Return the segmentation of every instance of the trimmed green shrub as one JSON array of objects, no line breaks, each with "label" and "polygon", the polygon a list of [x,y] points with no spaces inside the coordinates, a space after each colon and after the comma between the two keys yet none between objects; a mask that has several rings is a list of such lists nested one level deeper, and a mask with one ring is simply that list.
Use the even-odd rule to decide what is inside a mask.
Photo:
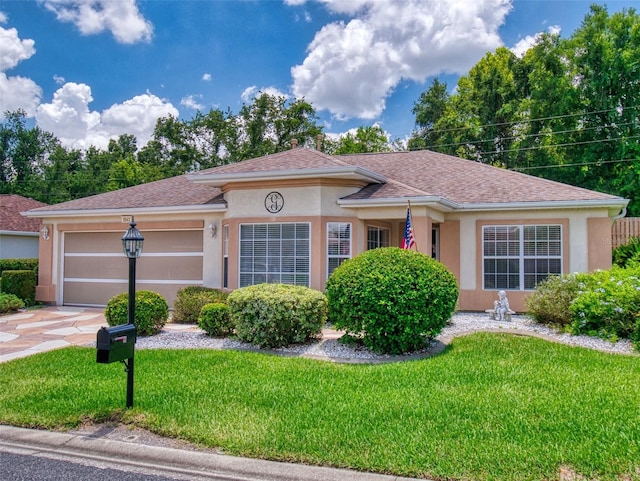
[{"label": "trimmed green shrub", "polygon": [[21,299],[16,296],[12,294],[0,293],[0,314],[4,314],[14,312],[25,307],[24,303]]},{"label": "trimmed green shrub", "polygon": [[266,348],[275,348],[297,343],[303,343],[320,334],[327,318],[327,301],[324,293],[306,287],[284,284],[267,283],[250,286],[235,290],[229,295],[228,300],[231,320],[234,326],[238,339]]},{"label": "trimmed green shrub", "polygon": [[38,264],[38,258],[20,258],[18,259],[0,259],[0,278],[4,271],[17,270],[31,270],[37,272]]},{"label": "trimmed green shrub", "polygon": [[35,303],[35,293],[37,281],[35,272],[32,270],[7,270],[3,272],[1,280],[2,284],[0,288],[0,291],[9,294],[13,294],[22,300],[23,300],[26,306],[33,306]]},{"label": "trimmed green shrub", "polygon": [[399,354],[424,348],[428,342],[440,333],[455,310],[459,291],[455,277],[444,265],[424,254],[394,247],[366,251],[336,268],[328,280],[326,286],[329,320],[338,329],[344,329],[348,336],[360,338],[366,347],[375,352],[393,354]]},{"label": "trimmed green shrub", "polygon": [[230,335],[234,329],[233,323],[231,322],[228,305],[224,303],[211,303],[203,306],[198,319],[198,326],[206,332],[208,336],[217,337],[225,337]]},{"label": "trimmed green shrub", "polygon": [[630,237],[626,244],[620,245],[613,249],[612,255],[613,265],[620,267],[626,267],[633,263],[637,263],[640,262],[640,237]]},{"label": "trimmed green shrub", "polygon": [[188,286],[178,291],[174,304],[173,317],[173,321],[177,323],[197,323],[202,307],[206,304],[218,302],[225,303],[228,296],[228,294],[220,290],[202,286]]},{"label": "trimmed green shrub", "polygon": [[633,268],[625,268],[615,267],[606,271],[596,271],[586,279],[571,306],[573,316],[572,331],[577,334],[585,334],[607,338],[617,337],[624,338],[631,338],[636,328],[637,317],[640,312],[640,265]]},{"label": "trimmed green shrub", "polygon": [[[141,290],[136,292],[135,299],[135,318],[134,323],[137,329],[137,333],[142,336],[158,334],[166,324],[169,313],[167,301],[160,294],[150,291]],[[128,323],[128,293],[124,292],[113,297],[109,300],[105,309],[105,318],[109,326],[114,326]]]},{"label": "trimmed green shrub", "polygon": [[636,318],[635,327],[631,337],[631,339],[635,347],[635,349],[640,351],[640,314],[636,316]]},{"label": "trimmed green shrub", "polygon": [[543,324],[562,327],[569,326],[573,321],[573,314],[571,309],[571,305],[579,293],[586,285],[589,279],[589,274],[580,273],[557,276],[552,276],[541,282],[537,285],[535,289],[527,298],[527,308],[528,314],[532,316],[536,322]]}]

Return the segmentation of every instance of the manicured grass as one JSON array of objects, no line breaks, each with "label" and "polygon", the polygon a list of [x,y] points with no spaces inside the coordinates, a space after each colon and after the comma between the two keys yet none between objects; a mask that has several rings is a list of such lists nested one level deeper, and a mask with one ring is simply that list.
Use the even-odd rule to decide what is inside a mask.
[{"label": "manicured grass", "polygon": [[73,427],[86,420],[121,419],[164,435],[182,438],[236,455],[337,466],[409,476],[463,480],[557,480],[561,469],[576,471],[590,479],[615,480],[640,479],[640,357],[608,354],[556,344],[534,338],[482,333],[456,339],[442,355],[419,361],[379,365],[348,365],[243,352],[200,350],[136,351],[135,408],[125,412],[126,375],[121,364],[97,365],[94,349],[68,348],[0,365],[0,423],[47,428]]}]

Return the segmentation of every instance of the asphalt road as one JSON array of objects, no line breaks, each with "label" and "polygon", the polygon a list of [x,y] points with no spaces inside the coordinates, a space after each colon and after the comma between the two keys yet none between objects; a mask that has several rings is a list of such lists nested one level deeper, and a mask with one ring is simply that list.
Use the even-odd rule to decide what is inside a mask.
[{"label": "asphalt road", "polygon": [[0,481],[74,481],[78,480],[103,481],[168,481],[179,480],[204,481],[414,481],[407,478],[326,467],[287,463],[231,456],[207,452],[172,448],[65,433],[26,429],[0,425]]},{"label": "asphalt road", "polygon": [[50,456],[45,456],[41,454],[22,454],[14,451],[20,450],[10,449],[11,452],[5,451],[6,447],[0,445],[0,480],[5,481],[149,481],[170,481],[183,480],[200,481],[215,479],[233,481],[247,481],[247,478],[223,476],[208,476],[202,477],[193,472],[187,473],[163,473],[163,469],[135,466],[124,466],[120,469],[115,469],[106,462],[95,461],[79,457],[54,455]]}]

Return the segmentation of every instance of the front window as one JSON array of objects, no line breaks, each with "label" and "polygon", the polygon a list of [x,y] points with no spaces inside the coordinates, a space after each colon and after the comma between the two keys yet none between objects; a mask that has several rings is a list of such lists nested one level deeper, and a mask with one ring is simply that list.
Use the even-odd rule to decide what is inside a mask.
[{"label": "front window", "polygon": [[560,225],[510,225],[506,226],[483,226],[483,289],[532,290],[540,282],[550,276],[562,274],[562,230]]},{"label": "front window", "polygon": [[280,283],[310,286],[310,225],[306,223],[270,223],[268,224],[240,224],[240,273],[239,286],[243,287],[266,282],[271,283]]},{"label": "front window", "polygon": [[367,248],[368,250],[385,247],[389,247],[389,243],[390,235],[389,229],[373,226],[368,226],[367,233]]},{"label": "front window", "polygon": [[351,258],[351,223],[328,222],[327,225],[327,275],[330,276],[333,271],[344,261]]}]

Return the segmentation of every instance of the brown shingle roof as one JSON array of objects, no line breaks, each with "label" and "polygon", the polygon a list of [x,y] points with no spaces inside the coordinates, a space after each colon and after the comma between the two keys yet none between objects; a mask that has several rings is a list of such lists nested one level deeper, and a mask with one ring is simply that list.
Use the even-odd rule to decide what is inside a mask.
[{"label": "brown shingle roof", "polygon": [[179,176],[139,185],[62,203],[36,210],[45,211],[86,210],[167,207],[174,207],[224,203],[221,192],[218,188],[202,185],[196,185],[189,181],[184,174]]},{"label": "brown shingle roof", "polygon": [[413,151],[376,154],[363,154],[339,156],[340,160],[381,174],[389,180],[386,184],[378,188],[370,186],[347,198],[351,199],[366,199],[425,196],[438,196],[459,204],[540,202],[561,201],[584,201],[618,199],[617,197],[528,175],[430,151]]},{"label": "brown shingle roof", "polygon": [[[295,148],[287,151],[204,170],[193,175],[257,174],[328,169],[357,166],[380,175],[386,179],[386,183],[369,185],[345,198],[349,200],[368,200],[436,196],[457,204],[475,204],[539,202],[623,201],[619,197],[588,190],[430,151],[419,151],[331,156],[318,151],[305,148]],[[175,177],[38,209],[33,212],[166,207],[193,206],[211,204],[223,204],[224,200],[220,189],[203,184],[191,182],[186,175]]]},{"label": "brown shingle roof", "polygon": [[18,195],[12,194],[0,194],[0,231],[27,232],[38,232],[40,228],[40,220],[36,219],[32,219],[22,216],[21,213],[36,208],[47,205],[46,204],[35,200]]}]

